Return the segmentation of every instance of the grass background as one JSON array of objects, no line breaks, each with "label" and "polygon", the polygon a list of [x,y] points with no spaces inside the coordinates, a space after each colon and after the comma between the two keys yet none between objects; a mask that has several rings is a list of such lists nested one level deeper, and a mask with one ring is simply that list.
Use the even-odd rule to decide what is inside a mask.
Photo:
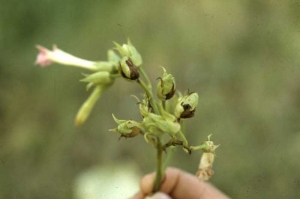
[{"label": "grass background", "polygon": [[[22,1],[12,0],[0,0],[0,198],[32,198],[73,198],[72,184],[79,173],[95,165],[108,165],[124,160],[136,161],[142,173],[152,172],[155,166],[155,151],[140,138],[117,141],[118,135],[107,132],[115,126],[111,116],[112,112],[119,118],[138,119],[138,111],[130,94],[139,95],[140,90],[137,85],[119,80],[100,99],[87,123],[78,129],[74,125],[74,118],[78,109],[89,94],[85,90],[85,85],[79,82],[84,70],[56,65],[43,68],[33,65],[37,52],[35,45],[40,44],[50,48],[53,44],[70,53],[89,60],[105,60],[107,50],[113,46],[112,41],[123,43],[129,37],[142,55],[145,69],[154,83],[156,78],[161,75],[160,64],[177,78],[178,89],[195,91],[199,93],[199,105],[195,117],[187,122],[188,138],[193,145],[206,139],[207,135],[212,133],[216,144],[221,144],[214,167],[216,173],[210,181],[233,198],[298,198],[300,194],[300,64],[300,3],[292,0],[281,1],[277,0],[264,1],[254,0],[237,1],[177,0],[152,1],[116,0],[109,1],[35,0]],[[171,165],[195,173],[199,160],[199,154],[186,155],[182,150],[177,150]]]}]

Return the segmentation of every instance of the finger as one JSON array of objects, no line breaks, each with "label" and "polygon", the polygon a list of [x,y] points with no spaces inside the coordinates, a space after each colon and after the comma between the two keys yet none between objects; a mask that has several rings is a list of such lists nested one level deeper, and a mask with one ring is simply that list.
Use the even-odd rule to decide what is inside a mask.
[{"label": "finger", "polygon": [[151,196],[146,197],[145,199],[173,199],[171,197],[163,193],[159,192]]},{"label": "finger", "polygon": [[[182,171],[175,168],[168,168],[166,171],[165,178],[161,188],[161,192],[167,193],[167,194],[176,199],[177,198],[202,199],[215,198],[219,197],[221,199],[227,197],[212,186],[205,182],[201,182],[194,176],[188,173]],[[141,188],[141,192],[146,195],[150,194],[152,191],[155,178],[155,173],[147,175],[142,179],[140,184]]]},{"label": "finger", "polygon": [[[187,197],[192,199],[195,198],[199,199],[200,198],[199,193],[201,193],[202,185],[203,184],[199,183],[198,179],[191,175],[174,168],[169,168],[166,170],[165,177],[161,189],[161,191],[170,195],[175,198],[187,198]],[[142,179],[141,184],[141,191],[146,195],[151,193],[153,188],[153,184],[155,179],[155,173],[154,173],[147,175]]]}]

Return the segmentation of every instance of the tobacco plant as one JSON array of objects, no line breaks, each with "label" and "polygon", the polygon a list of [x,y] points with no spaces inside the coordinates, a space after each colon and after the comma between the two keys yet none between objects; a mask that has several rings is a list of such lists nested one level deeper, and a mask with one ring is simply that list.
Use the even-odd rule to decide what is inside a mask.
[{"label": "tobacco plant", "polygon": [[[213,173],[212,166],[215,155],[215,150],[218,146],[213,143],[210,139],[211,135],[208,136],[208,140],[201,143],[195,146],[191,146],[185,136],[184,127],[185,120],[193,117],[198,105],[198,93],[189,91],[184,95],[180,92],[176,90],[176,82],[174,76],[163,67],[156,69],[162,71],[162,75],[157,78],[157,84],[155,88],[155,95],[153,92],[153,87],[142,65],[143,62],[140,54],[128,39],[127,44],[121,45],[113,41],[115,48],[108,50],[108,57],[107,61],[90,61],[78,58],[61,50],[54,45],[52,51],[38,45],[39,53],[36,60],[36,64],[44,67],[54,63],[65,65],[80,67],[89,70],[90,74],[84,74],[84,78],[79,81],[87,83],[86,87],[87,91],[92,90],[91,94],[81,106],[76,116],[75,124],[80,127],[88,118],[95,104],[104,91],[114,85],[115,79],[120,78],[138,85],[144,91],[144,95],[140,96],[132,96],[136,99],[141,116],[139,120],[135,120],[119,119],[112,114],[112,117],[116,123],[116,127],[109,130],[118,133],[120,137],[131,138],[135,137],[139,135],[143,136],[146,142],[152,145],[157,152],[156,167],[156,177],[153,189],[153,193],[159,191],[160,189],[166,167],[173,150],[168,150],[180,145],[186,153],[190,154],[197,149],[203,152],[196,175],[201,180],[208,180]],[[165,154],[170,157],[163,158]]]}]

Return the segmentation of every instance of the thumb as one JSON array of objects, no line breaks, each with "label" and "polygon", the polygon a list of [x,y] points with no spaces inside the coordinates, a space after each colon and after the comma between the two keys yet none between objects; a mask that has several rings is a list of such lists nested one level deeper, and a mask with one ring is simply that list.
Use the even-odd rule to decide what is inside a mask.
[{"label": "thumb", "polygon": [[161,192],[158,192],[154,194],[154,195],[146,197],[145,199],[173,199],[171,197]]}]

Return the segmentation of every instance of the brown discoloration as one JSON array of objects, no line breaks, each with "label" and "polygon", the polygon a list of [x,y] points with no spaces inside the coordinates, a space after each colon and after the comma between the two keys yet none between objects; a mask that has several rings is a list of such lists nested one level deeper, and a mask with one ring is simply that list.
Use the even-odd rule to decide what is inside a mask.
[{"label": "brown discoloration", "polygon": [[129,59],[125,61],[128,66],[130,70],[130,77],[127,77],[123,71],[122,70],[121,66],[120,64],[119,68],[120,73],[122,76],[123,77],[130,80],[137,80],[139,78],[139,74],[138,69],[133,63],[133,62]]},{"label": "brown discoloration", "polygon": [[118,141],[119,140],[123,137],[128,138],[134,137],[141,133],[141,132],[140,128],[139,128],[135,126],[131,128],[129,128],[133,131],[131,133],[127,134],[123,134],[119,137]]},{"label": "brown discoloration", "polygon": [[185,104],[185,106],[182,102],[181,104],[184,109],[184,110],[180,116],[180,118],[190,118],[194,116],[195,112],[196,109],[192,110],[191,111],[192,107],[188,104]]},{"label": "brown discoloration", "polygon": [[167,100],[173,97],[175,93],[176,89],[175,91],[175,85],[173,84],[171,91],[170,93],[169,91],[169,93],[164,96],[166,96],[166,100]]}]

